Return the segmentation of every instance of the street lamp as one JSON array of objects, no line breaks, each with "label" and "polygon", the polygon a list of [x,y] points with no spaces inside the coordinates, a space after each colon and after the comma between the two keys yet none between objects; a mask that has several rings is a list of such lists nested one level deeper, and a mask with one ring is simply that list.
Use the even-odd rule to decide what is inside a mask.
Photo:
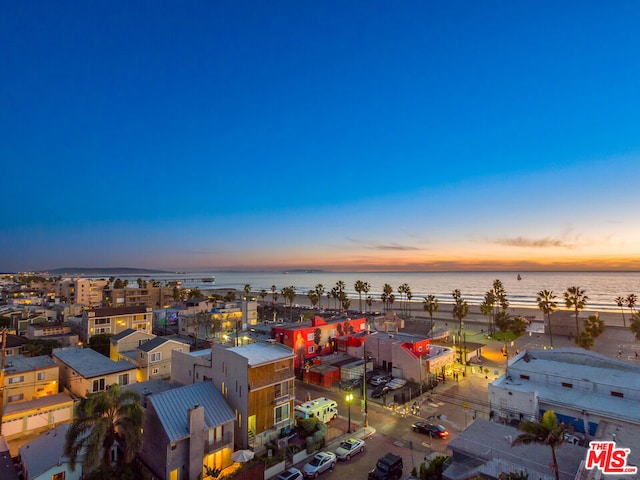
[{"label": "street lamp", "polygon": [[351,403],[353,400],[353,395],[350,391],[348,394],[347,392],[345,399],[347,403],[348,407],[348,428],[347,433],[351,433]]}]

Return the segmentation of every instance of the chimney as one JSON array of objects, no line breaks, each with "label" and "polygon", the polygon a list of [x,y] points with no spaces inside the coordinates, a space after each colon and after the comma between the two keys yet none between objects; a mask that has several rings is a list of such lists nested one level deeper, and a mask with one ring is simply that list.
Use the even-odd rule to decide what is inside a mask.
[{"label": "chimney", "polygon": [[202,454],[204,451],[204,408],[197,404],[195,404],[193,408],[189,410],[189,431],[190,435],[189,458],[189,478],[197,478],[202,472]]}]

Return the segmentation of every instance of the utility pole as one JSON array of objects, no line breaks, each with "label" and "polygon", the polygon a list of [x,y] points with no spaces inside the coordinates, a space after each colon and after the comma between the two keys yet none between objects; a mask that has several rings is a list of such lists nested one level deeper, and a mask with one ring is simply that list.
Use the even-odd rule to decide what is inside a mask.
[{"label": "utility pole", "polygon": [[5,327],[2,331],[2,341],[0,367],[0,437],[2,434],[3,409],[4,407],[4,392],[5,374],[6,352],[7,333],[7,329]]}]

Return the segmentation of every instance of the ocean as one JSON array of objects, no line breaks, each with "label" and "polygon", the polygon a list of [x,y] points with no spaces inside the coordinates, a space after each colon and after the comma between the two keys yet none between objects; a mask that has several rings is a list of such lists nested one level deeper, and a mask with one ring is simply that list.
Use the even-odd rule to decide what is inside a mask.
[{"label": "ocean", "polygon": [[[214,288],[243,290],[245,284],[249,284],[253,292],[259,292],[263,289],[269,293],[267,299],[271,298],[271,286],[275,285],[278,292],[285,287],[294,286],[298,294],[305,294],[319,283],[326,287],[322,303],[326,305],[326,291],[332,289],[339,280],[346,284],[346,293],[353,298],[352,305],[356,309],[358,296],[353,286],[359,280],[370,283],[369,295],[379,299],[384,284],[392,285],[397,302],[403,297],[396,292],[401,284],[407,283],[411,289],[413,301],[421,302],[426,295],[435,295],[441,303],[449,303],[453,300],[451,294],[454,289],[459,289],[464,299],[471,305],[480,305],[486,292],[492,288],[495,279],[502,280],[511,306],[537,308],[536,299],[537,293],[544,289],[553,291],[557,297],[558,307],[564,307],[563,294],[568,287],[580,286],[589,298],[586,310],[603,311],[621,311],[614,300],[619,296],[625,297],[632,293],[640,296],[640,272],[520,272],[520,281],[517,272],[439,272],[435,273],[411,272],[342,273],[338,272],[226,272],[215,272],[192,272],[176,274],[160,274],[139,276],[144,279],[153,279],[163,281],[179,279],[183,281],[183,285],[208,290]],[[138,276],[120,276],[134,284]],[[215,277],[215,283],[203,282],[202,279]]]}]

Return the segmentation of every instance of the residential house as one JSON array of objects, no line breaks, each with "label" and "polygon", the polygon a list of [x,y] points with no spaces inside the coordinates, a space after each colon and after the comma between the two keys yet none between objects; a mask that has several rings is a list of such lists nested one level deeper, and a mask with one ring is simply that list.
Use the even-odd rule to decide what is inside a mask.
[{"label": "residential house", "polygon": [[23,478],[27,480],[80,480],[83,476],[83,468],[81,460],[76,463],[75,469],[71,469],[70,460],[64,454],[65,435],[70,428],[70,424],[63,424],[52,429],[18,448]]},{"label": "residential house", "polygon": [[75,396],[82,397],[89,393],[93,393],[107,390],[110,385],[117,384],[121,386],[136,382],[137,369],[135,365],[125,360],[115,361],[89,348],[66,348],[62,349],[54,349],[52,356],[54,360],[60,367],[60,384]]},{"label": "residential house", "polygon": [[[310,321],[299,323],[289,323],[272,327],[272,335],[276,342],[287,346],[293,349],[295,353],[295,368],[300,368],[309,363],[317,356],[339,350],[337,338],[346,337],[364,332],[366,328],[366,321],[365,317],[356,319],[344,318],[326,321],[317,315]],[[346,350],[346,342],[342,350]]]},{"label": "residential house", "polygon": [[215,468],[225,468],[233,463],[230,457],[234,447],[234,422],[236,417],[218,389],[210,382],[200,382],[159,393],[152,394],[148,397],[143,446],[138,455],[147,468],[158,478],[164,480],[185,480],[201,478],[206,473],[204,467]]},{"label": "residential house", "polygon": [[59,388],[59,366],[48,356],[26,357],[21,355],[6,356],[4,374],[3,405],[19,402],[28,401],[45,396],[58,394]]},{"label": "residential house", "polygon": [[54,323],[49,322],[45,323],[33,324],[28,326],[26,334],[26,338],[30,340],[50,340],[57,341],[61,347],[66,347],[77,346],[79,343],[79,338],[78,334],[72,332],[71,324],[65,323]]},{"label": "residential house", "polygon": [[109,338],[110,344],[110,358],[115,361],[121,360],[121,353],[135,350],[138,347],[144,343],[156,337],[156,335],[140,330],[129,328],[118,333]]},{"label": "residential house", "polygon": [[149,307],[123,307],[119,308],[96,308],[83,311],[81,330],[81,337],[84,342],[88,342],[92,335],[107,333],[108,334],[117,334],[125,330],[130,328],[143,331],[147,333],[152,333],[152,309]]},{"label": "residential house", "polygon": [[[20,336],[12,334],[7,334],[6,337],[5,355],[8,356],[14,356],[22,354],[26,352],[26,348],[25,346],[28,342],[28,340]],[[2,346],[2,336],[0,336],[0,346]]]},{"label": "residential house", "polygon": [[281,344],[254,343],[235,347],[227,347],[216,344],[211,348],[211,368],[202,367],[201,374],[213,379],[213,383],[236,413],[235,438],[236,444],[243,448],[251,447],[255,449],[262,449],[271,440],[277,438],[283,429],[290,427],[293,423],[293,412],[295,393],[294,353],[291,348]]},{"label": "residential house", "polygon": [[[177,340],[173,338],[151,335],[151,338],[145,338],[148,334],[130,329],[117,336],[129,333],[123,338],[119,338],[116,342],[111,342],[111,354],[110,358],[114,360],[126,360],[136,365],[138,369],[137,376],[137,381],[141,382],[154,379],[168,379],[171,377],[172,355],[174,351],[182,352],[190,350],[190,345]],[[137,345],[132,349],[124,351],[117,351],[116,348],[120,348],[133,347],[136,338],[138,341]],[[114,348],[114,343],[119,345]]]},{"label": "residential house", "polygon": [[0,434],[0,478],[3,480],[19,480],[18,472],[17,471],[12,458],[9,447],[4,437]]}]

